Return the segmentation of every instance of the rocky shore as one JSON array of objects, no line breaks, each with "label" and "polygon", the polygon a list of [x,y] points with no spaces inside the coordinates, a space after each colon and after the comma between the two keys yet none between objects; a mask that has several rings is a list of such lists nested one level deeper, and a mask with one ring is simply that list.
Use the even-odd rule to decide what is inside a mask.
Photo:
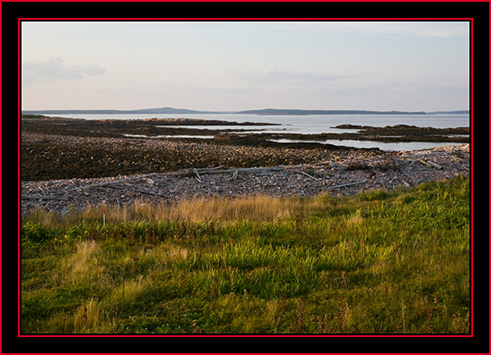
[{"label": "rocky shore", "polygon": [[[81,210],[89,205],[113,204],[121,207],[141,203],[170,203],[184,199],[205,196],[231,197],[264,194],[274,196],[311,196],[326,192],[332,195],[349,195],[373,189],[391,189],[401,186],[411,186],[427,181],[447,179],[460,175],[468,175],[470,170],[470,157],[469,144],[453,145],[427,150],[396,152],[384,152],[373,150],[286,149],[253,147],[239,147],[150,140],[137,140],[85,137],[83,142],[77,142],[86,146],[80,169],[86,165],[88,170],[79,172],[81,176],[64,179],[33,181],[24,180],[21,185],[21,208],[23,214],[40,207],[63,215],[71,209]],[[150,161],[163,162],[159,158],[163,155],[169,164],[154,170],[150,163],[146,171],[133,174],[91,178],[84,177],[93,167],[91,161],[107,161],[108,172],[118,159],[118,152],[122,150],[128,151],[129,147],[136,147],[132,156],[129,152],[118,164],[138,167]],[[53,150],[51,154],[68,155],[65,161],[80,160],[81,155],[76,149],[81,145],[74,145],[73,150],[66,149],[73,137],[46,136],[28,134],[22,136],[27,142],[23,148],[35,152],[37,144],[50,142]],[[75,172],[73,166],[64,173],[62,161],[54,168],[46,162],[37,162],[39,170],[44,166],[44,172],[60,170],[59,174]],[[96,151],[113,152],[110,156],[94,156]],[[61,143],[65,151],[58,151]]]},{"label": "rocky shore", "polygon": [[[197,135],[210,134],[210,130],[171,127],[185,125],[194,126],[198,124],[222,125],[224,121],[211,121],[179,119],[115,120],[90,120],[57,118],[31,115],[21,118],[21,207],[23,215],[32,209],[41,208],[63,214],[71,209],[80,210],[90,205],[111,204],[121,207],[137,203],[172,203],[183,199],[204,196],[235,197],[262,194],[274,196],[311,196],[327,192],[332,195],[346,195],[374,189],[392,189],[398,186],[412,186],[426,181],[446,179],[470,173],[470,151],[467,143],[417,151],[385,152],[378,149],[358,149],[318,143],[277,143],[269,141],[259,133],[245,135],[220,131],[215,132],[213,139],[147,138],[156,134],[176,135],[191,130]],[[380,128],[375,133],[371,127],[345,126],[347,130],[360,129],[371,135],[405,135],[466,134],[466,130],[441,131],[404,126]],[[132,134],[143,138],[127,137]],[[232,126],[241,124],[228,122]]]},{"label": "rocky shore", "polygon": [[226,140],[220,144],[166,139],[86,137],[63,135],[57,135],[23,132],[21,146],[21,180],[27,181],[80,178],[95,178],[122,175],[174,171],[187,168],[205,168],[223,165],[229,167],[249,167],[291,165],[329,160],[336,151],[359,151],[368,156],[380,154],[378,149],[362,150],[333,148],[321,144],[321,148],[308,149],[294,148],[278,144],[269,147],[235,144],[226,144]]}]

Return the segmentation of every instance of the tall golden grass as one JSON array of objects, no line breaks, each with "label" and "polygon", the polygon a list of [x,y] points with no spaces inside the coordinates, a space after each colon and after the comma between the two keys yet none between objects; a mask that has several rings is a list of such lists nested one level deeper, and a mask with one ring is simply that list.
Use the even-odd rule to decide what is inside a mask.
[{"label": "tall golden grass", "polygon": [[[170,204],[166,203],[154,204],[136,201],[133,205],[120,207],[113,205],[106,206],[106,223],[124,223],[136,221],[171,221],[208,222],[213,220],[228,221],[245,220],[256,221],[273,220],[297,216],[304,216],[326,208],[326,199],[324,195],[314,198],[282,197],[274,197],[262,195],[232,198],[208,197],[199,197],[180,201]],[[103,215],[103,206],[89,206],[82,211],[72,210],[62,217],[55,213],[38,210],[32,212],[28,215],[29,220],[37,222],[46,227],[69,225],[83,221],[90,222],[102,221]]]}]

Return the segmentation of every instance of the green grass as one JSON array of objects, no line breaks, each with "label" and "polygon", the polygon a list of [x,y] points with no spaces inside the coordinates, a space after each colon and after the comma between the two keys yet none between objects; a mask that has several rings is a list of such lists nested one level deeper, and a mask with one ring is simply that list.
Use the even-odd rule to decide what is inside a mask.
[{"label": "green grass", "polygon": [[373,191],[351,197],[331,197],[324,195],[309,199],[260,197],[235,200],[194,200],[171,206],[138,205],[123,211],[108,205],[107,223],[103,227],[99,208],[93,207],[81,213],[72,212],[62,217],[39,211],[23,219],[21,233],[21,333],[26,334],[51,333],[178,334],[250,334],[348,334],[468,334],[470,330],[470,192],[469,179],[460,177],[448,181],[423,184],[413,188],[393,191]]}]

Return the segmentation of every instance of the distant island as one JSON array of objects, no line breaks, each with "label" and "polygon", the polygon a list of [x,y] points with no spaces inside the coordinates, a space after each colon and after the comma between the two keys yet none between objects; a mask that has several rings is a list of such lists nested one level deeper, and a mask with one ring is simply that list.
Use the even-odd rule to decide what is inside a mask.
[{"label": "distant island", "polygon": [[381,111],[359,110],[315,110],[293,109],[275,109],[271,108],[254,110],[236,111],[201,111],[178,108],[166,107],[160,108],[153,108],[130,110],[98,109],[99,110],[80,110],[76,109],[62,110],[24,110],[21,114],[43,114],[47,115],[68,114],[72,115],[81,114],[244,114],[267,115],[372,115],[414,115],[437,114],[469,114],[469,110],[445,111],[436,111],[428,112],[420,111],[416,112],[398,111]]},{"label": "distant island", "polygon": [[129,110],[102,109],[92,110],[69,109],[67,110],[23,110],[21,114],[44,114],[48,115],[63,114],[216,114],[231,113],[229,112],[201,111],[178,108],[166,107],[160,108],[152,108]]},{"label": "distant island", "polygon": [[374,114],[412,114],[410,115],[419,114],[423,115],[427,113],[422,111],[416,112],[392,111],[379,111],[357,110],[313,110],[291,109],[262,109],[260,110],[251,110],[235,112],[235,113],[240,114],[246,114],[269,115],[341,115],[345,114],[354,115],[361,114],[359,115]]},{"label": "distant island", "polygon": [[292,109],[277,109],[267,108],[269,109],[251,110],[232,112],[239,114],[275,115],[346,115],[367,115],[371,114],[384,115],[414,115],[437,114],[469,114],[469,110],[445,111],[435,111],[429,112],[419,111],[415,112],[399,111],[381,111],[359,110],[314,110]]}]

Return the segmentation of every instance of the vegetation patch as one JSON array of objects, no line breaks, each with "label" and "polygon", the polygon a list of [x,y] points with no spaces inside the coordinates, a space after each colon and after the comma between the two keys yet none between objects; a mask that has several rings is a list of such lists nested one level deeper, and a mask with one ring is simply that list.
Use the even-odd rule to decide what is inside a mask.
[{"label": "vegetation patch", "polygon": [[331,197],[326,194],[310,198],[276,198],[263,196],[235,199],[191,200],[172,205],[136,205],[130,208],[108,206],[105,226],[97,209],[68,213],[62,217],[39,211],[23,218],[21,229],[21,333],[29,334],[353,334],[470,334],[470,178],[459,177],[451,180],[431,183],[393,191],[374,191],[350,197]]}]

